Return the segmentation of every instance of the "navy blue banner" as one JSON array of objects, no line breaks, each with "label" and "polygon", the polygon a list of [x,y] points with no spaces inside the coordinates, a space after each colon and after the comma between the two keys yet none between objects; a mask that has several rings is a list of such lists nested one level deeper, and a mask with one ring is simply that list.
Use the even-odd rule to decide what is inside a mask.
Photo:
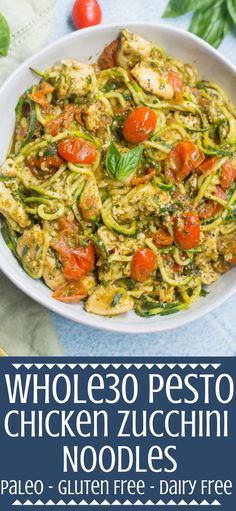
[{"label": "navy blue banner", "polygon": [[114,506],[139,507],[145,505],[148,509],[180,506],[184,509],[202,507],[212,508],[217,506],[224,511],[235,510],[236,402],[235,392],[236,374],[236,358],[209,359],[168,359],[141,358],[137,359],[29,358],[5,358],[0,359],[0,510],[21,509],[25,506],[32,508],[62,509],[66,507],[82,509]]}]

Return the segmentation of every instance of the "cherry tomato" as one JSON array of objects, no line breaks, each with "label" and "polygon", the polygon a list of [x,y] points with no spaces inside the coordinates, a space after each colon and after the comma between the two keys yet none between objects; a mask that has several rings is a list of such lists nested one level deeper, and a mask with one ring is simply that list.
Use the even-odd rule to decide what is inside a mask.
[{"label": "cherry tomato", "polygon": [[101,8],[97,0],[76,0],[73,6],[72,13],[72,19],[74,26],[78,29],[84,28],[100,24],[102,17],[102,13]]},{"label": "cherry tomato", "polygon": [[[63,161],[58,155],[51,155],[53,156],[43,157],[39,158],[35,156],[31,157],[28,161],[28,164],[32,173],[38,177],[41,171],[42,172],[43,172],[51,174],[55,173],[61,165],[62,165]],[[42,167],[43,164],[43,169]]]},{"label": "cherry tomato", "polygon": [[58,145],[58,152],[61,157],[70,162],[75,164],[79,163],[84,164],[92,164],[96,159],[98,154],[95,146],[91,143],[81,138],[72,137],[61,141]]},{"label": "cherry tomato", "polygon": [[168,180],[174,182],[180,182],[184,179],[191,173],[193,169],[198,167],[204,161],[204,156],[193,142],[189,140],[185,140],[180,142],[172,149],[168,155],[165,160],[165,175]]},{"label": "cherry tomato", "polygon": [[73,220],[72,222],[67,220],[66,218],[62,217],[61,216],[58,220],[58,224],[60,229],[60,231],[64,231],[75,232],[78,230],[78,226]]},{"label": "cherry tomato", "polygon": [[170,72],[169,75],[168,81],[173,87],[174,91],[174,95],[177,100],[180,101],[183,99],[183,95],[184,89],[183,85],[182,78],[177,72]]},{"label": "cherry tomato", "polygon": [[85,276],[94,269],[95,263],[95,253],[92,243],[86,247],[82,247],[80,246],[75,249],[72,249],[63,265],[63,273],[66,280],[77,280]]},{"label": "cherry tomato", "polygon": [[223,165],[222,169],[221,180],[220,182],[221,186],[223,189],[224,190],[228,189],[232,184],[234,182],[236,175],[236,169],[233,167],[232,162],[228,161]]},{"label": "cherry tomato", "polygon": [[171,246],[173,243],[172,237],[171,236],[166,228],[162,226],[157,231],[154,237],[153,241],[158,248],[161,248]]},{"label": "cherry tomato", "polygon": [[199,168],[203,174],[207,174],[211,172],[212,169],[217,161],[217,157],[213,156],[215,157],[212,157],[203,162],[199,167]]},{"label": "cherry tomato", "polygon": [[123,133],[125,139],[129,142],[134,144],[137,143],[142,142],[148,139],[156,127],[157,119],[156,115],[154,111],[147,107],[137,107],[129,114],[124,124]]},{"label": "cherry tomato", "polygon": [[73,104],[69,104],[67,105],[66,105],[63,112],[57,116],[47,122],[45,127],[47,132],[51,134],[53,136],[55,136],[64,130],[68,130],[77,112],[77,107]]},{"label": "cherry tomato", "polygon": [[[199,218],[202,220],[209,218],[218,214],[222,211],[223,207],[218,203],[212,200],[206,200],[204,204],[200,207],[198,214]],[[213,194],[222,199],[225,199],[226,195],[223,189],[219,186],[217,186]]]},{"label": "cherry tomato", "polygon": [[153,251],[147,248],[143,248],[136,251],[132,259],[131,266],[131,277],[135,280],[139,282],[143,282],[148,279],[150,275],[156,267],[156,257]]},{"label": "cherry tomato", "polygon": [[87,292],[83,285],[79,282],[66,282],[66,283],[58,287],[53,294],[52,297],[64,303],[76,303],[87,296]]},{"label": "cherry tomato", "polygon": [[185,250],[189,250],[195,247],[199,244],[200,238],[200,222],[198,217],[195,213],[191,212],[182,212],[184,213],[179,213],[175,216],[173,220],[174,226],[174,237],[176,242],[181,248]]},{"label": "cherry tomato", "polygon": [[132,178],[131,183],[133,186],[137,186],[141,184],[147,183],[148,182],[154,177],[155,173],[155,171],[153,167],[150,167],[147,174],[140,177],[136,177]]},{"label": "cherry tomato", "polygon": [[50,103],[48,102],[47,95],[53,92],[54,88],[52,85],[46,82],[42,81],[39,86],[38,90],[36,92],[29,94],[30,99],[35,102],[39,104],[45,111],[49,111],[50,107]]}]

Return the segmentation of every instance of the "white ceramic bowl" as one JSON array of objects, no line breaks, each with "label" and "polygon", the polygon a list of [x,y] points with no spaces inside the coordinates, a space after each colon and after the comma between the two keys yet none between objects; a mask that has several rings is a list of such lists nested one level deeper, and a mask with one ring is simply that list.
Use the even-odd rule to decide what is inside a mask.
[{"label": "white ceramic bowl", "polygon": [[[89,314],[84,310],[81,304],[70,305],[61,303],[51,298],[51,291],[40,281],[34,281],[23,271],[9,250],[0,235],[0,268],[19,288],[31,297],[50,309],[72,320],[103,329],[131,333],[140,333],[160,331],[176,328],[200,317],[212,310],[232,295],[236,290],[236,268],[227,273],[211,286],[209,295],[196,301],[189,309],[170,316],[162,317],[156,316],[147,319],[139,317],[132,312],[119,317],[107,318]],[[113,40],[123,26],[118,24],[90,28],[85,30],[75,32],[57,41],[30,58],[19,67],[5,83],[0,91],[0,161],[3,161],[6,155],[14,126],[14,109],[21,93],[35,82],[35,78],[30,71],[29,66],[43,70],[49,67],[57,61],[66,58],[76,58],[86,62],[91,55],[94,62],[105,45]],[[187,32],[165,25],[141,23],[131,23],[126,25],[130,30],[150,40],[155,41],[166,49],[169,54],[192,64],[197,67],[201,77],[219,82],[225,89],[232,100],[236,103],[236,91],[235,87],[236,71],[232,65],[215,50],[203,41]]]}]

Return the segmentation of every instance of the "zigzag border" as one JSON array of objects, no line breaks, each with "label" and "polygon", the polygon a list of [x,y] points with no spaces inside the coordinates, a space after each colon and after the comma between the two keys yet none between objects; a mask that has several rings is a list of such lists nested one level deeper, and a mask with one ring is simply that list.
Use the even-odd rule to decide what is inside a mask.
[{"label": "zigzag border", "polygon": [[135,506],[139,505],[146,506],[171,506],[175,505],[180,506],[190,506],[194,505],[201,506],[205,505],[214,506],[221,506],[221,503],[217,500],[212,501],[214,502],[209,502],[205,500],[198,502],[195,499],[188,503],[186,501],[182,500],[178,502],[171,500],[167,502],[160,500],[158,502],[154,502],[150,500],[143,502],[139,500],[133,503],[128,500],[121,502],[118,500],[111,502],[104,500],[103,502],[99,503],[95,500],[88,502],[84,500],[76,503],[73,499],[67,503],[62,500],[55,502],[51,500],[44,503],[40,500],[39,500],[34,503],[29,500],[22,502],[15,500],[12,505],[15,506],[30,506],[28,505],[37,506],[47,506],[51,505],[60,506],[60,505],[67,506],[80,506],[84,505],[91,506],[98,506],[111,505],[118,506],[123,505]]},{"label": "zigzag border", "polygon": [[159,364],[157,363],[93,363],[30,363],[12,363],[12,366],[17,370],[23,367],[30,370],[33,366],[39,370],[46,366],[50,370],[56,367],[63,370],[66,366],[73,370],[78,367],[84,370],[88,367],[95,369],[101,367],[106,370],[111,367],[117,370],[122,367],[126,369],[129,369],[133,367],[137,369],[141,369],[142,367],[146,367],[148,369],[157,368],[161,370],[166,367],[170,369],[179,368],[183,370],[188,367],[194,370],[199,367],[205,370],[209,368],[216,370],[221,366],[221,364],[187,363],[172,363],[174,364],[168,363]]}]

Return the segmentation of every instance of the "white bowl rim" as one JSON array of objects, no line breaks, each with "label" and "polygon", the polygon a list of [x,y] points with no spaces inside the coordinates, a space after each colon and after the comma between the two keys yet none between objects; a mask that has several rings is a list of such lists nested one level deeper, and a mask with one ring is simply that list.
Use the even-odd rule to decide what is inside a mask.
[{"label": "white bowl rim", "polygon": [[[223,303],[233,295],[236,291],[236,287],[225,290],[223,294],[218,294],[213,303],[206,303],[205,308],[201,309],[191,310],[191,316],[184,316],[184,312],[178,313],[172,317],[172,321],[168,322],[161,322],[151,323],[146,322],[135,327],[133,323],[129,325],[128,321],[124,324],[112,324],[112,321],[107,322],[107,318],[88,313],[83,316],[79,316],[76,318],[73,310],[61,310],[60,303],[55,300],[47,301],[44,297],[36,296],[35,292],[23,282],[15,280],[14,276],[0,264],[0,269],[9,279],[17,287],[36,302],[58,314],[70,320],[98,329],[129,334],[142,334],[166,331],[175,329],[188,324],[212,311]],[[0,96],[7,89],[8,85],[22,69],[30,67],[35,58],[42,56],[55,47],[68,40],[79,37],[81,33],[99,32],[110,28],[120,30],[126,27],[130,29],[144,28],[151,27],[155,29],[166,29],[174,32],[196,42],[199,46],[216,56],[218,60],[225,64],[236,74],[236,67],[225,57],[214,48],[194,34],[174,26],[167,23],[135,22],[125,22],[123,23],[110,23],[75,31],[59,38],[31,56],[22,63],[16,69],[6,80],[0,88]]]}]

